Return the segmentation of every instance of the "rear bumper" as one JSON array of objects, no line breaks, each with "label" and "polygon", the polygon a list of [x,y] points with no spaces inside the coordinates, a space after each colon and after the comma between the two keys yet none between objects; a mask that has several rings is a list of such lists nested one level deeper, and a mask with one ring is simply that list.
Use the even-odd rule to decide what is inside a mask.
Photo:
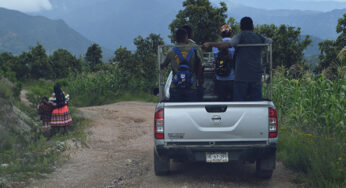
[{"label": "rear bumper", "polygon": [[177,146],[173,146],[157,145],[155,148],[155,152],[157,152],[160,158],[169,159],[173,159],[181,161],[195,161],[202,162],[206,161],[206,152],[228,152],[228,156],[230,161],[235,161],[237,160],[254,162],[258,159],[262,159],[266,158],[276,152],[276,144],[269,144],[271,145],[241,146],[200,146],[196,145],[190,146],[185,146],[181,145]]}]

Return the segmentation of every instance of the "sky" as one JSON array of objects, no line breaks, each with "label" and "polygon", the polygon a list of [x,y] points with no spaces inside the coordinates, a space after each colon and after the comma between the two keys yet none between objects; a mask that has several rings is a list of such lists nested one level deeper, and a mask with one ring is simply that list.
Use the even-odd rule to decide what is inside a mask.
[{"label": "sky", "polygon": [[0,7],[6,8],[9,9],[16,10],[24,12],[37,12],[43,10],[48,10],[52,9],[52,5],[49,0],[0,0]]},{"label": "sky", "polygon": [[[287,8],[290,9],[313,10],[319,10],[326,11],[338,8],[346,8],[346,0],[209,0],[214,3],[220,1],[231,2],[259,8],[278,9],[283,9]],[[45,10],[50,10],[54,8],[49,0],[0,0],[0,7],[16,10],[29,13],[32,12],[37,12]],[[323,9],[326,4],[317,6],[321,2],[327,3],[328,6]],[[312,6],[308,6],[312,4],[307,2],[316,2],[316,5]],[[286,3],[286,6],[282,6],[282,2]],[[71,0],[69,1],[75,1]],[[87,1],[89,0],[84,0]]]}]

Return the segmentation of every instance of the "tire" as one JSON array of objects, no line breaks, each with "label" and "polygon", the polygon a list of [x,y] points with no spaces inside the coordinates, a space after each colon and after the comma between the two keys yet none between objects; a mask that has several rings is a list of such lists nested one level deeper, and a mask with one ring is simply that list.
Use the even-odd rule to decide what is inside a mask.
[{"label": "tire", "polygon": [[276,165],[276,153],[274,153],[262,159],[257,159],[256,164],[256,176],[260,178],[267,179],[271,178]]},{"label": "tire", "polygon": [[158,176],[163,176],[168,174],[170,169],[170,160],[168,159],[162,159],[158,156],[157,152],[154,151],[154,167],[155,175]]}]

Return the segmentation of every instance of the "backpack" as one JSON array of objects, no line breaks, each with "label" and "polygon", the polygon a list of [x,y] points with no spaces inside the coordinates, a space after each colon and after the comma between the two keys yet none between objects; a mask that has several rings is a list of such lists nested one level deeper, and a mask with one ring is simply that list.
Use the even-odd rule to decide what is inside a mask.
[{"label": "backpack", "polygon": [[186,58],[183,57],[180,50],[176,47],[173,47],[173,49],[177,55],[180,61],[180,63],[175,74],[173,78],[173,83],[179,88],[189,88],[193,85],[194,81],[194,80],[193,76],[191,72],[191,68],[188,63],[190,60],[194,52],[194,48],[191,48]]},{"label": "backpack", "polygon": [[231,55],[228,48],[224,49],[219,49],[219,54],[218,52],[217,58],[215,62],[215,73],[219,76],[220,76],[224,77],[229,75],[233,66],[234,69],[234,64],[235,64]]}]

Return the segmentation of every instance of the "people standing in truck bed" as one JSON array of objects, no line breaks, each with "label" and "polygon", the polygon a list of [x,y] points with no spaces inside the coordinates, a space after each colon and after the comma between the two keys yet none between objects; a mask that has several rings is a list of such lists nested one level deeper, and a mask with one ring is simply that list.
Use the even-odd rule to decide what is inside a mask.
[{"label": "people standing in truck bed", "polygon": [[178,46],[171,49],[168,53],[166,58],[160,68],[166,68],[170,63],[173,73],[173,78],[170,90],[170,101],[195,101],[197,97],[196,89],[200,73],[199,74],[200,69],[202,56],[199,49],[196,49],[196,45],[188,44],[188,36],[187,31],[181,28],[176,31],[176,41]]},{"label": "people standing in truck bed", "polygon": [[[233,60],[235,51],[235,48],[231,47],[233,48],[224,49],[224,51],[220,51],[218,48],[214,47],[212,49],[215,61],[215,66],[218,66],[219,69],[222,69],[219,74],[216,70],[215,75],[215,90],[219,101],[232,101],[233,99],[233,84],[235,76],[234,64]],[[232,29],[228,24],[221,26],[220,30],[221,32],[222,41],[225,42],[230,41],[232,36]]]},{"label": "people standing in truck bed", "polygon": [[[262,78],[263,70],[261,62],[261,55],[262,47],[239,47],[236,54],[235,78],[234,85],[234,90],[233,95],[234,101],[258,101],[262,100],[262,84],[261,80]],[[245,17],[241,19],[240,28],[241,26],[241,32],[232,38],[232,40],[225,42],[207,42],[202,45],[206,48],[213,47],[222,48],[226,48],[235,47],[239,44],[254,44],[271,43],[272,40],[264,37],[254,32],[254,27],[252,19],[249,17]]]}]

